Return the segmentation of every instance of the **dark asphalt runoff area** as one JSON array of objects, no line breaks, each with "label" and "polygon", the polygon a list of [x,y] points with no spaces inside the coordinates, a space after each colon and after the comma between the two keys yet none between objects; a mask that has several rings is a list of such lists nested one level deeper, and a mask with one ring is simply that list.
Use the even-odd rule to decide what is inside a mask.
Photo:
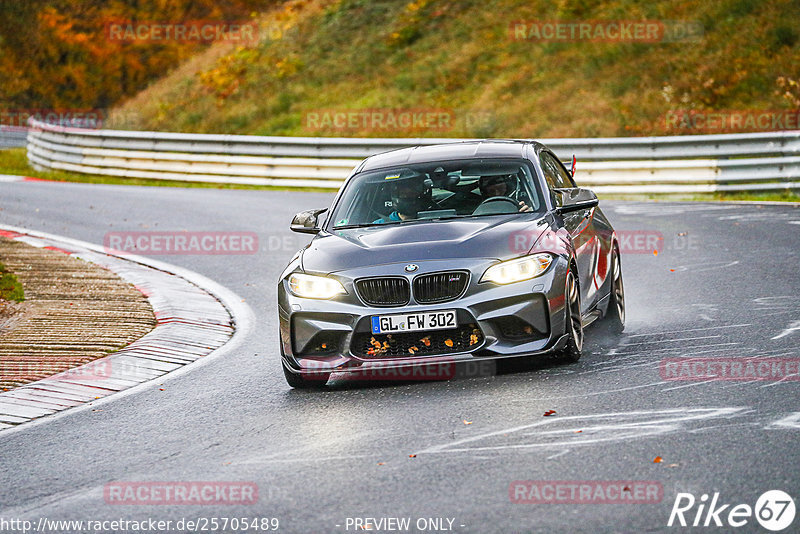
[{"label": "dark asphalt runoff area", "polygon": [[[279,362],[275,287],[281,270],[308,238],[287,230],[294,212],[328,205],[333,194],[262,191],[134,187],[38,182],[0,183],[0,222],[101,244],[107,232],[196,231],[257,233],[260,251],[252,255],[169,255],[155,258],[199,272],[239,294],[255,312],[256,322],[244,344],[230,354],[89,409],[79,409],[47,422],[0,434],[0,518],[7,520],[170,520],[174,531],[179,520],[207,520],[207,532],[255,532],[251,529],[212,529],[212,518],[278,518],[280,532],[587,532],[670,532],[690,529],[667,525],[678,494],[691,494],[697,502],[683,513],[687,523],[703,522],[715,493],[723,525],[704,532],[767,532],[751,514],[740,529],[727,524],[729,510],[743,503],[752,509],[767,490],[783,490],[796,500],[800,494],[800,385],[796,375],[762,380],[710,380],[668,373],[671,359],[692,357],[700,361],[754,358],[791,368],[800,356],[800,205],[617,202],[601,200],[600,206],[623,236],[623,268],[628,310],[627,331],[616,339],[589,327],[583,359],[567,365],[546,361],[503,374],[445,381],[361,383],[336,380],[323,391],[295,391],[286,385]],[[238,481],[258,485],[256,503],[172,504],[118,504],[103,491],[110,483]],[[551,503],[520,502],[558,481],[587,481],[594,489],[609,480],[652,484],[659,492],[634,503],[571,502],[564,492]],[[654,255],[647,237],[661,237]],[[785,532],[800,530],[800,517]]]}]

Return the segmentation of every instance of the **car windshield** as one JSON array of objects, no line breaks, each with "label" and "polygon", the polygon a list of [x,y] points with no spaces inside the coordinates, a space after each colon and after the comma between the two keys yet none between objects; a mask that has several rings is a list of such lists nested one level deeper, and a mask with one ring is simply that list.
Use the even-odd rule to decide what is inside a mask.
[{"label": "car windshield", "polygon": [[362,173],[353,178],[348,184],[332,213],[333,228],[340,228],[393,224],[415,221],[451,218],[462,218],[515,213],[538,212],[544,209],[541,195],[531,165],[523,160],[482,159],[456,162],[436,162]]}]

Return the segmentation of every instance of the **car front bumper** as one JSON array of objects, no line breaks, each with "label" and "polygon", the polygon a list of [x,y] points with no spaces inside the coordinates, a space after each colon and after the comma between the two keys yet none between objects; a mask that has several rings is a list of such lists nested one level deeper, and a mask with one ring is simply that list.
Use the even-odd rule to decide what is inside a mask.
[{"label": "car front bumper", "polygon": [[[342,283],[348,294],[329,300],[321,300],[297,297],[289,291],[286,276],[278,284],[278,305],[282,359],[287,371],[312,376],[335,372],[366,373],[370,370],[405,369],[436,364],[449,366],[459,362],[490,361],[498,359],[547,353],[560,346],[565,334],[565,304],[564,291],[567,265],[563,258],[556,258],[545,273],[531,280],[505,285],[478,282],[482,275],[497,260],[479,259],[459,263],[438,261],[418,262],[419,270],[411,275],[404,272],[405,263],[374,266],[330,275]],[[361,300],[355,289],[355,281],[362,278],[381,276],[404,276],[411,282],[414,276],[448,270],[469,270],[470,278],[463,296],[454,300],[433,304],[418,304],[412,298],[408,305],[396,307],[372,306]],[[431,331],[402,335],[410,338],[419,335],[419,342],[390,340],[423,349],[418,352],[395,346],[391,354],[365,354],[364,345],[385,342],[385,337],[370,334],[371,316],[437,311],[456,310],[460,328],[466,328],[462,342],[443,346],[440,339],[459,335],[457,331]],[[422,343],[428,333],[440,341],[426,348]]]}]

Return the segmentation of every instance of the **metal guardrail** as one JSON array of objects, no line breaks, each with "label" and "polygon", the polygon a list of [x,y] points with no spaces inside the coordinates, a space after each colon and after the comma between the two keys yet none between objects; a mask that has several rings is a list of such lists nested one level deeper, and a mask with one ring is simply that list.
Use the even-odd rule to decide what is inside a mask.
[{"label": "metal guardrail", "polygon": [[[372,154],[403,147],[465,141],[470,139],[398,138],[394,139],[250,136],[80,129],[49,125],[31,119],[28,137],[28,158],[35,168],[68,171],[105,176],[297,187],[338,188],[360,160]],[[693,193],[721,191],[800,189],[800,131],[764,133],[627,138],[571,139],[547,139],[541,140],[563,158],[578,157],[579,184],[593,187],[599,193]]]},{"label": "metal guardrail", "polygon": [[17,148],[26,146],[28,132],[26,128],[0,126],[0,149],[13,148]]}]

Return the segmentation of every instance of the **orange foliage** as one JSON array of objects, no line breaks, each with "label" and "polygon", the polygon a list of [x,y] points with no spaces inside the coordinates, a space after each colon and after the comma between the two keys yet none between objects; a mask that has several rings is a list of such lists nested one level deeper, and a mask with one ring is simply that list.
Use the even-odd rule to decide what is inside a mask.
[{"label": "orange foliage", "polygon": [[0,110],[67,110],[106,109],[128,96],[135,94],[181,62],[208,45],[202,42],[183,40],[135,41],[110,38],[108,29],[111,22],[128,21],[142,21],[159,24],[180,24],[186,21],[246,22],[258,12],[276,4],[280,0],[230,0],[223,2],[212,0],[146,0],[135,2],[136,10],[125,0],[56,0],[45,3],[14,0],[0,0],[0,73]]}]

